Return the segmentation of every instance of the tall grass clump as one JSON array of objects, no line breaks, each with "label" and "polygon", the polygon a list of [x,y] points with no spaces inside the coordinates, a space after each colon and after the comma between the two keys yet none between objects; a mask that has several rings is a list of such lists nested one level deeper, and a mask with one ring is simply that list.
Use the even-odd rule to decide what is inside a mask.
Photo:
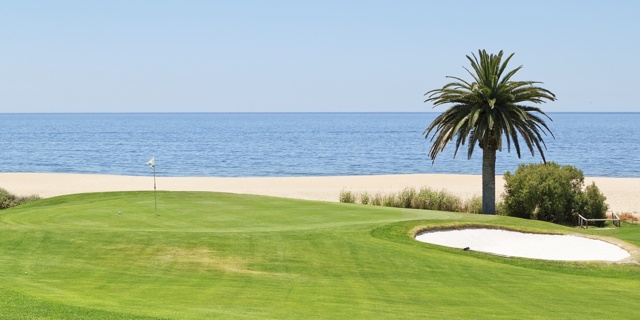
[{"label": "tall grass clump", "polygon": [[0,188],[0,210],[2,210],[17,206],[23,204],[34,201],[41,199],[38,195],[18,196],[10,192],[3,188]]},{"label": "tall grass clump", "polygon": [[356,201],[356,196],[350,191],[342,190],[340,193],[340,202],[343,203],[355,203]]},{"label": "tall grass clump", "polygon": [[[463,212],[466,212],[476,214],[481,214],[482,212],[482,198],[479,196],[473,196],[473,197],[464,201],[463,206]],[[498,205],[495,207],[497,208],[500,206]]]},{"label": "tall grass clump", "polygon": [[408,187],[404,189],[399,193],[398,194],[396,198],[397,200],[396,207],[408,208],[412,208],[415,201],[415,198],[417,194],[414,188],[410,188]]},{"label": "tall grass clump", "polygon": [[636,223],[639,221],[638,217],[631,212],[620,212],[622,213],[617,213],[618,216],[621,220],[632,223]]},{"label": "tall grass clump", "polygon": [[423,187],[418,192],[414,201],[413,208],[457,212],[463,212],[462,204],[462,200],[458,197],[444,190],[436,191],[427,187]]},{"label": "tall grass clump", "polygon": [[372,199],[371,200],[371,196],[366,192],[364,192],[360,194],[360,203],[366,205],[370,203]]},{"label": "tall grass clump", "polygon": [[400,203],[396,201],[396,195],[393,193],[389,194],[384,194],[382,197],[382,206],[389,207],[398,207],[398,203]]},{"label": "tall grass clump", "polygon": [[422,187],[417,192],[415,188],[408,187],[397,193],[378,193],[371,195],[366,192],[355,194],[349,191],[343,190],[340,195],[340,202],[345,203],[358,203],[366,205],[372,205],[403,208],[434,210],[454,212],[482,213],[482,200],[480,196],[475,196],[465,201],[453,194],[444,190],[434,190],[427,187]]},{"label": "tall grass clump", "polygon": [[371,200],[370,205],[382,206],[383,202],[384,195],[383,197],[382,193],[379,192],[375,194]]}]

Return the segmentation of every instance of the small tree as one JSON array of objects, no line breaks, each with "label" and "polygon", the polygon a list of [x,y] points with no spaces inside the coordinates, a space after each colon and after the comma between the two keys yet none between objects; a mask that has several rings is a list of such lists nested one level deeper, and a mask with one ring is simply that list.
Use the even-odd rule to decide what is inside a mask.
[{"label": "small tree", "polygon": [[546,164],[520,164],[514,175],[507,171],[504,176],[505,182],[504,204],[507,215],[525,218],[541,220],[558,223],[568,223],[574,221],[574,214],[579,213],[588,218],[600,217],[606,212],[607,206],[604,202],[605,198],[594,184],[590,186],[583,193],[584,176],[582,171],[570,165],[561,166],[553,161]]}]

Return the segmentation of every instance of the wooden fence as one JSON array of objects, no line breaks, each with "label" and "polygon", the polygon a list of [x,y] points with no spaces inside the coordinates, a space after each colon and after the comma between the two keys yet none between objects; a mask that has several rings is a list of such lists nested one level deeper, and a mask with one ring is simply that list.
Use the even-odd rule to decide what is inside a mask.
[{"label": "wooden fence", "polygon": [[608,219],[588,219],[579,214],[578,215],[578,224],[579,226],[584,228],[588,228],[589,224],[589,222],[606,221],[612,221],[614,226],[619,227],[621,226],[621,220],[616,213],[612,213],[612,218]]}]

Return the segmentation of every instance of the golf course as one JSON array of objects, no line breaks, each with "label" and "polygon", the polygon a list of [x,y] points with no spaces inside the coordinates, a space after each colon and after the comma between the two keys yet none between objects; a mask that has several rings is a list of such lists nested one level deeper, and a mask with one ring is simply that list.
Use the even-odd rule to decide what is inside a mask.
[{"label": "golf course", "polygon": [[[132,191],[64,195],[36,201],[0,212],[0,319],[433,319],[635,319],[640,315],[640,269],[637,248],[640,244],[640,225],[624,223],[620,228],[581,229],[509,217],[381,207],[228,193],[159,191],[155,209],[153,191]],[[631,248],[633,259],[622,263],[600,262],[565,262],[505,257],[423,243],[414,239],[415,234],[426,229],[460,228],[466,226],[512,229],[538,233],[581,234],[610,240]]]}]

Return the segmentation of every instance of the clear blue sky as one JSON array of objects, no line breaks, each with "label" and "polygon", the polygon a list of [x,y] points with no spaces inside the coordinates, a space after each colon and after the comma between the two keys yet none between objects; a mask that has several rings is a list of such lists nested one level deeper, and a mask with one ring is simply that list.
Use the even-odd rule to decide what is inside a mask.
[{"label": "clear blue sky", "polygon": [[423,103],[423,94],[448,82],[447,75],[466,77],[467,55],[478,50],[516,52],[510,67],[524,66],[515,79],[543,81],[543,86],[557,94],[558,101],[542,105],[543,110],[550,112],[640,111],[640,104],[634,96],[640,88],[640,0],[583,1],[401,1],[231,1],[122,1],[118,0],[100,1],[0,1],[0,112],[307,112],[352,111],[356,112],[433,111],[431,105]]}]

